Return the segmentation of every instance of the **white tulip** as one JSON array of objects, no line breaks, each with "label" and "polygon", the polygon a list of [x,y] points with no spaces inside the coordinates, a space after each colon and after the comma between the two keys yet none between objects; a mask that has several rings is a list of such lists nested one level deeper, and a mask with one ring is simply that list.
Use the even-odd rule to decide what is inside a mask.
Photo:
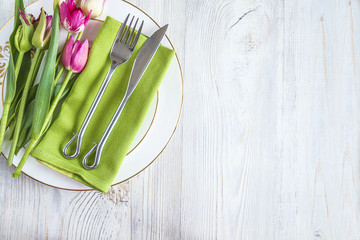
[{"label": "white tulip", "polygon": [[95,18],[101,15],[102,14],[105,2],[105,0],[81,0],[80,3],[80,7],[82,10],[86,15],[90,13],[92,10],[90,18]]}]

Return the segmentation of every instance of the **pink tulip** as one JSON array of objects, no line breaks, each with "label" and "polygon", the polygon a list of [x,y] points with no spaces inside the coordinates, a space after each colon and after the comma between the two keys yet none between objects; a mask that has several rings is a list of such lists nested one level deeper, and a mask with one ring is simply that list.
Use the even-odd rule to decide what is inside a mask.
[{"label": "pink tulip", "polygon": [[79,40],[75,42],[73,36],[71,35],[64,47],[62,55],[62,62],[65,68],[70,71],[70,70],[76,73],[81,72],[84,68],[87,62],[89,49],[89,44],[87,38],[82,44]]},{"label": "pink tulip", "polygon": [[76,1],[74,0],[64,0],[66,1],[62,2],[59,8],[60,21],[62,25],[67,31],[75,33],[80,32],[82,32],[88,23],[90,18],[91,12],[85,17],[84,13],[81,9],[76,7]]}]

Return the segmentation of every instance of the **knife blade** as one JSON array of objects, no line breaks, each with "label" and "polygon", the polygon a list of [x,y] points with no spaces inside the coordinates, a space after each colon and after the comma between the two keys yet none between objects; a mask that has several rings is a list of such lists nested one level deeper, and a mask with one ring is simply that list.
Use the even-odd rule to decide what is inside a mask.
[{"label": "knife blade", "polygon": [[168,26],[168,24],[165,25],[152,34],[143,45],[140,50],[134,62],[131,73],[128,86],[127,95],[130,96],[136,87],[138,83],[152,59],[156,52],[159,46],[161,41],[167,30]]}]

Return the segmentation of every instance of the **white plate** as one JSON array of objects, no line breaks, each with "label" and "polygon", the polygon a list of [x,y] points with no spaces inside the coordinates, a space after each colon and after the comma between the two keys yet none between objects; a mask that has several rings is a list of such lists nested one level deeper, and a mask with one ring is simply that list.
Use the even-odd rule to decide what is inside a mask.
[{"label": "white plate", "polygon": [[[160,155],[167,145],[172,137],[175,131],[180,118],[183,99],[183,82],[180,64],[177,55],[172,62],[155,98],[143,124],[121,166],[120,170],[113,183],[117,184],[134,176],[143,170],[148,166]],[[35,158],[30,157],[23,168],[23,173],[32,178],[44,184],[58,188],[70,190],[89,190],[90,188],[80,183],[57,172],[52,170],[37,162]],[[143,34],[150,36],[160,26],[149,16],[145,12],[128,2],[115,0],[107,0],[103,14],[97,19],[104,20],[108,15],[122,22],[128,13],[136,16],[144,20]],[[13,25],[13,19],[10,19],[0,31],[0,79],[4,82],[7,66],[9,54],[8,39],[12,31]],[[37,16],[40,11],[42,6],[48,13],[52,13],[53,1],[46,1],[40,0],[26,8],[27,13],[31,13]],[[86,30],[92,34],[83,33],[85,37],[93,38],[102,23],[99,21],[92,21],[88,26]],[[17,166],[24,152],[23,148],[14,160],[14,165]],[[9,142],[4,142],[4,156],[7,156],[11,145]],[[161,44],[170,48],[174,48],[167,36]],[[63,29],[59,38],[65,39],[66,33]],[[1,103],[0,110],[2,112],[3,106]],[[4,97],[4,87],[2,90]]]}]

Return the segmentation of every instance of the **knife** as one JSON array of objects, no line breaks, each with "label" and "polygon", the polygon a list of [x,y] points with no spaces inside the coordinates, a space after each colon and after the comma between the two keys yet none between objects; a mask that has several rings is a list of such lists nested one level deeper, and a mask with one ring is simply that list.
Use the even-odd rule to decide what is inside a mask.
[{"label": "knife", "polygon": [[[140,50],[134,62],[129,80],[127,89],[125,95],[117,109],[105,131],[100,140],[96,151],[95,162],[98,164],[100,160],[102,151],[105,144],[121,113],[129,98],[136,87],[138,83],[150,62],[158,48],[163,37],[169,25],[166,25],[156,31],[143,45]],[[96,143],[95,142],[93,148],[84,156],[83,161],[83,166],[85,162],[86,164],[86,160],[92,152],[96,147]]]},{"label": "knife", "polygon": [[138,83],[157,50],[164,35],[167,30],[168,26],[168,24],[166,24],[166,25],[159,29],[150,37],[148,39],[143,45],[140,50],[135,60],[133,65],[126,96],[130,97],[130,96],[136,87]]}]

